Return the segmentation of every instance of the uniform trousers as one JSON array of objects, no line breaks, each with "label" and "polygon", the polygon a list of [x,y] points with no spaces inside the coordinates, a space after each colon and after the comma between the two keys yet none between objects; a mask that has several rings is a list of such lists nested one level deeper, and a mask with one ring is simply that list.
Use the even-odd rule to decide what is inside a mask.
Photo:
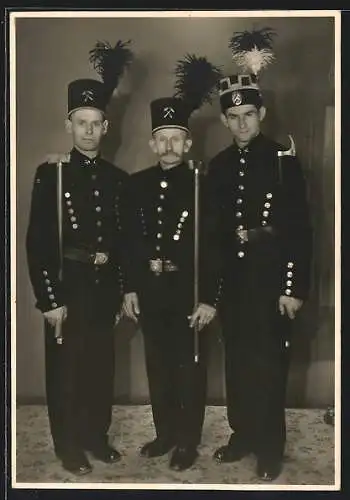
[{"label": "uniform trousers", "polygon": [[77,271],[66,284],[67,292],[67,318],[63,324],[63,345],[58,345],[54,337],[54,329],[45,321],[46,367],[46,391],[50,426],[56,454],[62,458],[73,457],[82,450],[96,449],[107,444],[107,435],[110,425],[113,396],[114,374],[114,344],[113,329],[118,300],[115,289],[107,287],[102,284],[96,284],[87,266],[78,266],[79,271],[84,272],[84,278]]},{"label": "uniform trousers", "polygon": [[200,442],[205,411],[207,374],[206,368],[207,360],[207,335],[204,329],[199,334],[199,363],[194,363],[194,331],[189,326],[188,315],[192,314],[191,293],[185,288],[181,289],[181,278],[175,273],[166,273],[156,276],[150,273],[147,277],[147,286],[140,294],[141,323],[144,339],[147,375],[154,422],[157,437],[162,440],[173,443],[179,446],[191,446],[196,447]]},{"label": "uniform trousers", "polygon": [[225,349],[225,366],[227,409],[228,420],[232,431],[230,443],[239,441],[245,449],[266,460],[282,460],[286,437],[285,416],[285,398],[289,360],[291,322],[286,316],[282,317],[279,312],[278,301],[280,294],[280,266],[278,257],[273,248],[255,246],[247,251],[245,258],[241,260],[226,274],[221,309],[221,318]]}]

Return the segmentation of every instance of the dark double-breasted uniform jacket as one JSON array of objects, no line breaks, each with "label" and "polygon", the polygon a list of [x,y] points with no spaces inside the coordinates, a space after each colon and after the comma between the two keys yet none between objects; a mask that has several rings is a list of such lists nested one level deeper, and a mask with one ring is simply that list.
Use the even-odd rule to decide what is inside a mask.
[{"label": "dark double-breasted uniform jacket", "polygon": [[[180,445],[197,445],[200,440],[205,404],[206,389],[205,348],[205,332],[200,332],[200,361],[196,367],[194,360],[194,332],[189,327],[188,316],[192,314],[194,305],[194,174],[185,162],[178,166],[165,171],[159,164],[131,176],[128,191],[128,256],[129,262],[126,266],[126,291],[137,293],[141,311],[140,320],[145,342],[146,363],[154,421],[158,437]],[[206,202],[206,181],[201,176],[200,185],[199,267],[199,302],[216,306],[221,292],[219,267],[220,259],[216,249],[217,238],[213,237],[217,227],[212,213],[208,212]]]},{"label": "dark double-breasted uniform jacket", "polygon": [[[51,428],[56,451],[62,455],[76,452],[90,440],[100,444],[105,440],[110,421],[114,374],[113,370],[114,362],[113,325],[120,308],[123,291],[123,280],[121,267],[122,231],[122,222],[120,218],[120,201],[127,174],[98,156],[91,160],[74,148],[71,152],[70,162],[62,164],[62,276],[60,280],[60,258],[57,201],[57,164],[44,164],[39,166],[35,175],[26,244],[29,271],[38,309],[43,312],[55,310],[63,305],[67,306],[67,318],[63,323],[63,345],[56,342],[52,328],[45,323],[46,361],[46,386]],[[105,264],[95,265],[96,253],[104,253]]]},{"label": "dark double-breasted uniform jacket", "polygon": [[301,166],[296,156],[282,156],[278,160],[278,152],[287,149],[259,133],[243,150],[233,144],[218,154],[209,164],[209,185],[211,189],[211,201],[220,211],[221,254],[223,259],[223,286],[221,318],[226,346],[226,378],[228,413],[231,428],[244,439],[251,439],[262,454],[270,453],[279,458],[284,444],[284,397],[288,347],[290,343],[290,322],[279,314],[278,304],[280,296],[304,299],[308,296],[310,278],[311,234],[306,188]]},{"label": "dark double-breasted uniform jacket", "polygon": [[[174,306],[181,303],[190,314],[193,308],[194,272],[194,175],[186,163],[165,171],[159,164],[133,175],[130,180],[127,193],[128,215],[127,231],[129,244],[128,269],[125,287],[127,291],[137,291],[147,306],[160,308],[165,298],[164,293],[156,300],[151,294],[155,274],[151,269],[150,262],[158,259],[171,261],[178,270],[173,275],[178,287],[169,287],[169,291],[174,300]],[[205,177],[201,176],[200,186],[199,261],[199,301],[216,307],[221,293],[219,268],[220,264],[216,237],[217,227],[214,214],[208,210],[208,206],[205,201],[207,188]]]},{"label": "dark double-breasted uniform jacket", "polygon": [[[90,265],[94,259],[92,255],[98,252],[107,252],[110,260],[103,266],[80,266],[82,279],[87,286],[98,289],[101,293],[113,291],[115,307],[117,307],[123,287],[120,252],[122,228],[120,218],[120,197],[127,174],[101,158],[91,160],[73,148],[70,163],[62,166],[63,187],[62,196],[62,212],[63,254],[70,248],[80,249],[91,255]],[[51,310],[66,304],[67,296],[78,283],[71,279],[72,261],[63,259],[63,281],[59,281],[59,269],[60,265],[57,208],[57,164],[43,164],[38,167],[34,181],[30,218],[27,236],[27,251],[30,276],[36,299],[37,308],[43,312]]]}]

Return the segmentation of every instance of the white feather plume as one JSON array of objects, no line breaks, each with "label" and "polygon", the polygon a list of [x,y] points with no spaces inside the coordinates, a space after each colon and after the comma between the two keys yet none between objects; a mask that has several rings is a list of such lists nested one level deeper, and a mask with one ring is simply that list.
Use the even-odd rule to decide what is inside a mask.
[{"label": "white feather plume", "polygon": [[248,51],[239,51],[233,54],[232,58],[235,63],[239,66],[245,71],[253,73],[254,75],[258,75],[259,71],[270,64],[275,58],[275,57],[272,51],[268,49],[258,49],[256,45],[254,48]]}]

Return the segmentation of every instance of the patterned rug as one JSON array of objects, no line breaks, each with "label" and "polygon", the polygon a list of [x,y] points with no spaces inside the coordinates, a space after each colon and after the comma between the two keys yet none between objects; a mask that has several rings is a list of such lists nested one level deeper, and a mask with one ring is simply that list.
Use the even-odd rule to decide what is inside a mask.
[{"label": "patterned rug", "polygon": [[[16,439],[16,475],[14,479],[18,483],[103,483],[129,483],[134,488],[149,483],[169,485],[175,484],[244,485],[262,484],[255,476],[255,458],[251,455],[234,464],[216,464],[211,457],[215,449],[226,442],[230,434],[223,406],[207,406],[202,442],[199,450],[200,456],[192,468],[182,473],[173,471],[168,468],[169,456],[153,459],[141,458],[138,453],[140,446],[154,437],[151,408],[147,405],[143,406],[115,406],[113,410],[113,423],[110,431],[111,441],[123,454],[123,460],[116,464],[108,465],[92,460],[93,472],[86,476],[78,478],[63,470],[53,452],[52,444],[48,423],[47,410],[45,406],[19,406],[17,410]],[[288,430],[285,462],[282,474],[273,483],[278,485],[334,485],[335,477],[334,454],[334,428],[324,422],[324,410],[287,410],[287,426]]]}]

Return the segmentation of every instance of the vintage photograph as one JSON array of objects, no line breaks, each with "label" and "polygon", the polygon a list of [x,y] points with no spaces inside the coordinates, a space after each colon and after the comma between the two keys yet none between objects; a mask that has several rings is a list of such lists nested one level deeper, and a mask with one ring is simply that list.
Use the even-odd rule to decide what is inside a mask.
[{"label": "vintage photograph", "polygon": [[338,11],[33,11],[9,13],[10,68],[11,340],[12,488],[182,489],[310,489],[335,490],[340,488],[340,17]]}]

